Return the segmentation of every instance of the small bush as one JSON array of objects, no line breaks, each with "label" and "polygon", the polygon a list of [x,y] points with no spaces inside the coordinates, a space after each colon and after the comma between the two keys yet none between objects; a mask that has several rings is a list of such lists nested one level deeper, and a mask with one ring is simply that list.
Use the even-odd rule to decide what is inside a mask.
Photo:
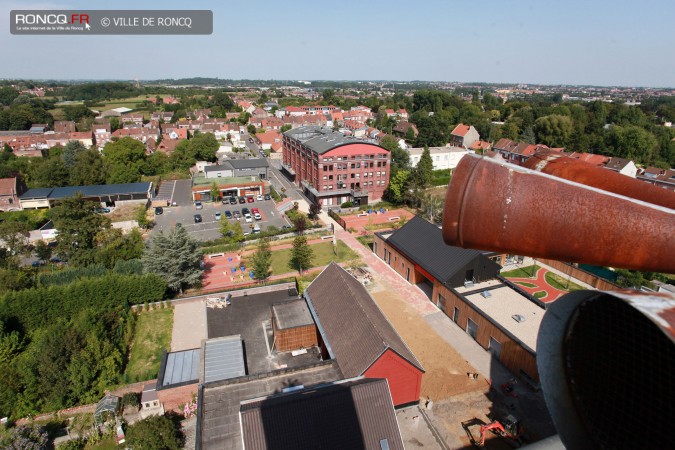
[{"label": "small bush", "polygon": [[345,202],[340,205],[342,209],[343,208],[349,208],[354,206],[353,202],[352,201],[348,201],[346,202]]}]

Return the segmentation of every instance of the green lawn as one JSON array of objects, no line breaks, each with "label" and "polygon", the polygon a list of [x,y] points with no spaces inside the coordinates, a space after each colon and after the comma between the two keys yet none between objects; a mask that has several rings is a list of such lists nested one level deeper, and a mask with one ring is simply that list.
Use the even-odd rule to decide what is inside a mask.
[{"label": "green lawn", "polygon": [[99,442],[93,446],[91,447],[86,447],[91,449],[92,450],[116,450],[120,448],[117,444],[115,438],[111,438]]},{"label": "green lawn", "polygon": [[516,281],[515,284],[531,288],[535,288],[538,286],[532,283],[524,282],[520,281]]},{"label": "green lawn", "polygon": [[557,274],[548,271],[545,275],[546,282],[553,287],[562,291],[570,292],[583,289],[585,288],[573,282],[569,281],[569,289],[568,286],[568,279]]},{"label": "green lawn", "polygon": [[503,272],[502,271],[500,275],[505,278],[532,278],[533,272],[535,273],[541,267],[537,266],[533,269],[533,266],[528,266],[526,267],[520,268],[509,271]]},{"label": "green lawn", "polygon": [[130,360],[124,377],[128,377],[130,382],[140,381],[155,378],[161,361],[162,351],[170,349],[173,321],[173,309],[167,308],[141,312],[136,323],[136,328],[131,350]]},{"label": "green lawn", "polygon": [[[345,244],[338,239],[338,256],[334,254],[332,243],[328,241],[313,245],[311,245],[313,252],[313,258],[312,262],[313,267],[317,267],[326,265],[332,261],[341,262],[355,259],[359,256]],[[289,263],[291,252],[291,248],[278,250],[272,252],[272,262],[271,267],[272,275],[276,275],[293,272],[293,269],[289,268]]]},{"label": "green lawn", "polygon": [[532,295],[536,298],[542,298],[546,296],[548,294],[544,291],[539,291],[537,292],[536,292]]}]

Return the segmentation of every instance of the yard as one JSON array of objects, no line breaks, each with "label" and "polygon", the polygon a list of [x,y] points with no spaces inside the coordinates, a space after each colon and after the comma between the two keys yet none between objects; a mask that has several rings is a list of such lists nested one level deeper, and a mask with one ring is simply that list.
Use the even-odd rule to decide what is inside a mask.
[{"label": "yard", "polygon": [[536,273],[540,268],[540,266],[537,265],[533,266],[529,266],[515,269],[509,271],[501,272],[500,275],[505,278],[532,278],[534,273]]},{"label": "yard", "polygon": [[124,378],[132,382],[151,379],[157,375],[163,350],[170,349],[173,324],[173,309],[165,308],[142,312],[138,317],[134,338],[132,342],[130,358]]},{"label": "yard", "polygon": [[[312,267],[318,267],[328,265],[331,261],[342,262],[355,259],[359,256],[343,242],[338,239],[338,255],[336,256],[333,250],[332,242],[328,241],[311,245],[313,252]],[[289,266],[289,262],[291,255],[291,248],[285,248],[278,250],[273,250],[272,255],[271,271],[273,275],[277,275],[294,272]]]},{"label": "yard", "polygon": [[547,272],[545,276],[546,282],[553,287],[560,290],[570,292],[583,289],[585,288],[567,279],[556,274],[551,272]]}]

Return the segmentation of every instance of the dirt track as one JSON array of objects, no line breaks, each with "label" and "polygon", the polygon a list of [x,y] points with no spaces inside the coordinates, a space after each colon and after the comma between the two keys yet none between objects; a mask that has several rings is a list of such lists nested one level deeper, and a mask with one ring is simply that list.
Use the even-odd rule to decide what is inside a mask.
[{"label": "dirt track", "polygon": [[422,378],[421,395],[422,399],[430,398],[435,401],[470,392],[487,392],[489,386],[486,380],[482,378],[475,380],[469,378],[466,374],[476,372],[471,365],[467,362],[430,327],[400,296],[395,290],[383,285],[384,281],[378,279],[378,285],[371,290],[371,294],[392,324],[418,359],[426,371]]}]

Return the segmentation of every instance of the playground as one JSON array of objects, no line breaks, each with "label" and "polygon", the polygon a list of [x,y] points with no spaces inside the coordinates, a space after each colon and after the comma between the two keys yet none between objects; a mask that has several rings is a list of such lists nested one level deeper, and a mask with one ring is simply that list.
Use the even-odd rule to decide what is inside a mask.
[{"label": "playground", "polygon": [[357,214],[342,216],[340,217],[344,223],[343,225],[347,230],[354,229],[358,231],[366,230],[366,227],[387,224],[391,224],[392,229],[396,223],[402,220],[409,221],[414,215],[412,213],[404,209],[400,209],[389,210],[382,208],[363,211]]},{"label": "playground", "polygon": [[567,279],[563,279],[558,275],[540,266],[530,266],[502,273],[501,275],[520,287],[521,289],[545,303],[550,303],[569,292],[584,288]]}]

